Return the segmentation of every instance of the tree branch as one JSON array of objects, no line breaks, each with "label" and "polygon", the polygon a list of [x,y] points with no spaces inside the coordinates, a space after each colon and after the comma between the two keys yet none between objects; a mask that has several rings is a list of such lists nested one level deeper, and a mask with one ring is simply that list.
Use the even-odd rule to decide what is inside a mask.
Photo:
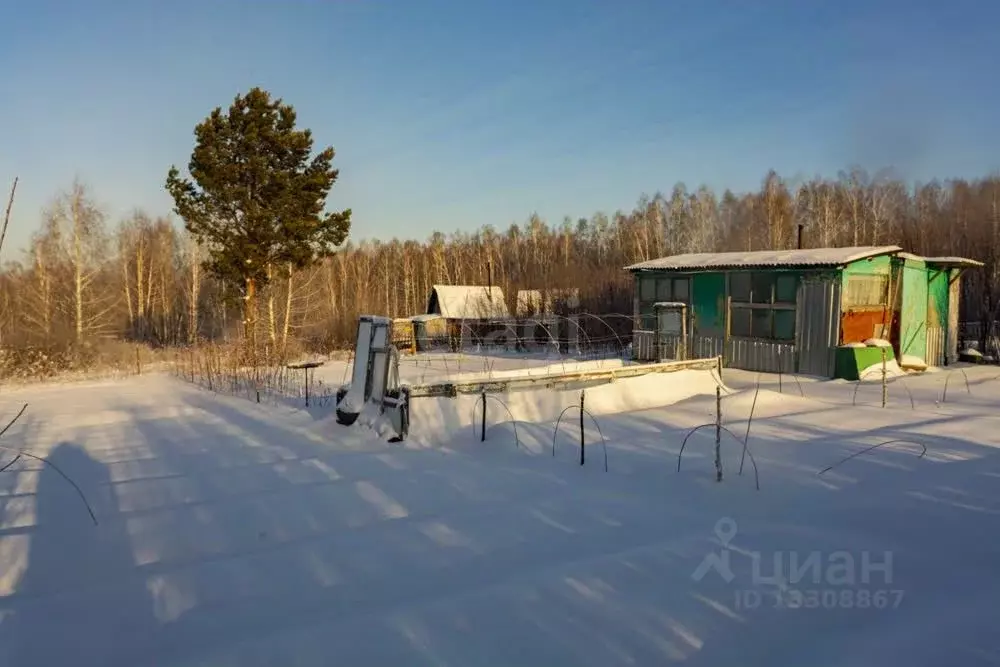
[{"label": "tree branch", "polygon": [[8,227],[11,212],[15,197],[16,190],[19,178],[15,176],[5,213],[2,229],[0,232],[0,252],[2,249]]}]

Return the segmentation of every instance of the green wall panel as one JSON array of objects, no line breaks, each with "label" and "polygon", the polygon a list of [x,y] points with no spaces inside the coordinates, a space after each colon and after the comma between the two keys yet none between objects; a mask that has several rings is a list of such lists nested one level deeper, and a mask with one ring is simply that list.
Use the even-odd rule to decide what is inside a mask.
[{"label": "green wall panel", "polygon": [[926,346],[928,311],[928,273],[922,262],[913,262],[907,260],[902,270],[902,305],[900,315],[900,355],[912,355],[923,359],[926,354]]},{"label": "green wall panel", "polygon": [[928,270],[929,281],[928,286],[928,307],[927,320],[928,326],[939,327],[947,330],[948,322],[948,296],[949,286],[948,282],[949,272],[945,270]]},{"label": "green wall panel", "polygon": [[697,273],[692,276],[692,306],[694,317],[695,334],[708,336],[723,335],[725,331],[725,314],[726,310],[725,293],[725,273]]}]

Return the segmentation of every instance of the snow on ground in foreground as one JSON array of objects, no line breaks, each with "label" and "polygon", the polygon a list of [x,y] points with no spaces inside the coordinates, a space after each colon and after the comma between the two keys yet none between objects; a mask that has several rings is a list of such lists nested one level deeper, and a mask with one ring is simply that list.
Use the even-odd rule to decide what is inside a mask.
[{"label": "snow on ground in foreground", "polygon": [[[48,386],[0,394],[0,415],[11,415],[26,401],[30,408],[0,442],[44,456],[78,483],[100,521],[95,528],[75,491],[55,470],[23,457],[0,475],[0,665],[602,665],[887,665],[996,664],[1000,658],[995,622],[1000,583],[1000,438],[995,415],[1000,389],[996,368],[971,367],[892,380],[887,409],[880,409],[881,382],[851,383],[726,371],[722,405],[725,426],[742,438],[752,405],[754,414],[749,444],[761,481],[755,491],[750,460],[738,475],[741,446],[727,435],[722,450],[725,480],[713,482],[712,428],[691,436],[678,474],[677,452],[688,429],[714,420],[714,379],[677,373],[586,390],[607,445],[609,472],[604,473],[599,434],[587,425],[587,464],[578,466],[579,421],[570,410],[551,457],[554,409],[575,395],[548,398],[533,417],[522,404],[515,429],[492,404],[487,442],[473,434],[471,414],[413,425],[427,441],[390,445],[362,427],[338,428],[324,415],[224,398],[162,375],[78,386]],[[817,472],[867,447],[890,439],[908,440],[851,459],[821,476]]]}]

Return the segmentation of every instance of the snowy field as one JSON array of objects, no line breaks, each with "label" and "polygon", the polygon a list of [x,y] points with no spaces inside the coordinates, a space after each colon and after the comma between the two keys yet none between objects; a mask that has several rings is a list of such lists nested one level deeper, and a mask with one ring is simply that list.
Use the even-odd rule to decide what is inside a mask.
[{"label": "snowy field", "polygon": [[[996,602],[1000,597],[1000,380],[997,368],[969,367],[891,380],[886,409],[881,409],[881,385],[762,376],[726,370],[721,400],[724,425],[741,439],[753,405],[749,447],[760,475],[758,492],[749,456],[739,476],[742,444],[726,433],[722,447],[723,482],[714,482],[713,427],[690,437],[677,473],[677,454],[690,428],[714,421],[717,381],[710,373],[689,371],[623,380],[586,392],[586,466],[579,466],[579,413],[571,409],[563,418],[552,457],[554,421],[580,392],[532,392],[489,400],[487,442],[479,442],[476,398],[414,400],[412,436],[404,446],[386,443],[364,427],[339,428],[323,408],[291,409],[220,396],[165,375],[72,385],[50,385],[0,393],[0,417],[30,406],[0,443],[46,457],[77,484],[97,517],[96,527],[76,490],[52,467],[23,456],[0,474],[0,665],[254,665],[597,665],[1000,665]],[[481,358],[460,369],[448,367],[446,374],[483,372]],[[316,374],[340,384],[336,364]],[[512,362],[495,364],[492,371],[526,372]],[[888,440],[902,440],[840,462],[851,455]],[[16,456],[1,452],[0,469]]]}]

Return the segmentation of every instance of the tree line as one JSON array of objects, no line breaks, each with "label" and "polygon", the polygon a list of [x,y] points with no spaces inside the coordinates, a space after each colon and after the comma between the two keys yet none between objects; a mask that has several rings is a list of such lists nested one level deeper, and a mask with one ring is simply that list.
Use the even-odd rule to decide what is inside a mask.
[{"label": "tree line", "polygon": [[[769,171],[756,191],[739,193],[676,184],[668,194],[643,195],[632,210],[550,222],[534,215],[503,230],[486,225],[472,231],[434,232],[427,240],[349,240],[351,211],[326,212],[325,201],[338,176],[332,146],[313,154],[311,132],[296,128],[294,108],[257,87],[237,97],[227,111],[217,107],[194,129],[195,145],[185,174],[171,166],[164,185],[174,200],[174,215],[136,210],[122,220],[109,220],[86,185],[77,181],[51,199],[21,256],[0,266],[0,375],[25,367],[43,372],[92,363],[112,340],[165,348],[239,339],[256,361],[262,348],[269,357],[350,346],[361,313],[403,317],[424,312],[433,284],[495,285],[502,288],[513,312],[517,290],[578,288],[583,311],[598,315],[618,315],[615,328],[628,327],[634,287],[624,265],[678,253],[833,246],[898,245],[919,255],[972,257],[986,264],[964,280],[963,319],[993,323],[1000,308],[1000,175],[908,185],[887,170],[872,174],[860,168],[797,182]],[[14,193],[12,189],[0,238],[1,250]]]},{"label": "tree line", "polygon": [[[294,341],[317,349],[349,344],[359,315],[367,313],[401,317],[424,312],[432,284],[495,284],[512,300],[518,289],[579,287],[584,308],[593,314],[631,312],[631,280],[621,267],[631,263],[674,253],[795,248],[800,223],[805,247],[896,244],[918,254],[968,256],[985,262],[984,270],[971,272],[966,282],[965,319],[996,319],[1000,284],[1000,177],[930,183],[909,189],[900,181],[854,169],[834,179],[816,178],[794,186],[772,171],[757,192],[718,195],[704,185],[692,191],[678,183],[668,195],[643,196],[633,210],[550,223],[535,215],[502,231],[486,225],[474,231],[435,232],[425,241],[391,239],[347,242],[312,266],[298,267],[290,261],[272,263],[254,313],[264,341],[279,350]],[[52,199],[21,258],[6,262],[0,275],[0,342],[6,348],[64,349],[112,337],[165,347],[239,336],[244,306],[234,288],[204,269],[205,249],[167,216],[153,216],[138,210],[112,226],[84,184],[76,183]]]}]

